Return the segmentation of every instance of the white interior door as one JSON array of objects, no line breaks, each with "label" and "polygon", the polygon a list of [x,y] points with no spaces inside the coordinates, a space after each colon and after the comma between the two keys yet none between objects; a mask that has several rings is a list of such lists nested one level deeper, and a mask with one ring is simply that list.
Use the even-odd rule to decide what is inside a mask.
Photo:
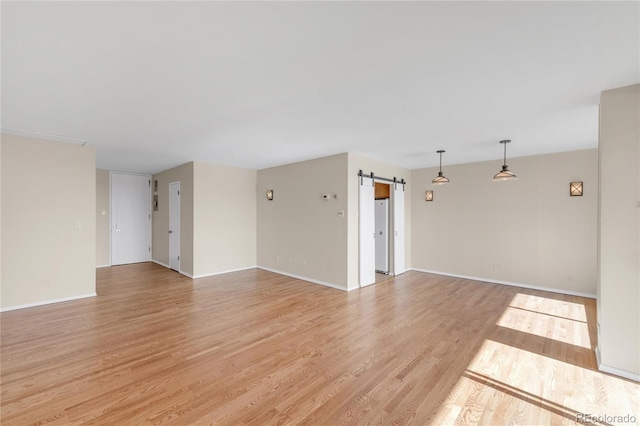
[{"label": "white interior door", "polygon": [[172,270],[180,271],[180,182],[174,182],[169,184],[169,265]]},{"label": "white interior door", "polygon": [[405,272],[405,233],[404,184],[395,184],[393,187],[393,216],[394,244],[393,257],[394,273],[396,276]]},{"label": "white interior door", "polygon": [[362,287],[375,283],[375,202],[374,183],[372,178],[361,177],[359,196],[359,284]]},{"label": "white interior door", "polygon": [[120,173],[113,172],[110,174],[111,180],[111,236],[112,264],[116,265],[150,261],[151,257],[151,192],[150,183],[151,177],[147,175]]},{"label": "white interior door", "polygon": [[375,269],[380,272],[389,273],[389,224],[389,199],[375,200]]}]

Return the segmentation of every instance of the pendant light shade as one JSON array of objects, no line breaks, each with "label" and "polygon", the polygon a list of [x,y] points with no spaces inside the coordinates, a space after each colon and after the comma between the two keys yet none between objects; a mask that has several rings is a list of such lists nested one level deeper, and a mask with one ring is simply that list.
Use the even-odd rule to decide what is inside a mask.
[{"label": "pendant light shade", "polygon": [[449,183],[450,181],[448,178],[443,175],[442,170],[442,153],[446,152],[443,150],[438,150],[437,153],[439,153],[440,157],[440,166],[438,174],[432,181],[433,186],[434,185],[440,185]]},{"label": "pendant light shade", "polygon": [[508,170],[508,167],[506,163],[506,145],[512,141],[510,140],[502,140],[498,143],[503,144],[504,148],[504,160],[501,171],[495,175],[494,174],[493,180],[494,182],[498,181],[509,180],[518,180],[517,176],[512,172]]}]

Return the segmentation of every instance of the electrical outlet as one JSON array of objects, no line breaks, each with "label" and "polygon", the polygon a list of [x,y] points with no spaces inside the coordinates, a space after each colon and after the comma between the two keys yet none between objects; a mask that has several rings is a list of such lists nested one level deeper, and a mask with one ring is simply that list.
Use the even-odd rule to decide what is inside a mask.
[{"label": "electrical outlet", "polygon": [[345,211],[343,210],[338,210],[337,212],[337,216],[340,217],[345,217]]}]

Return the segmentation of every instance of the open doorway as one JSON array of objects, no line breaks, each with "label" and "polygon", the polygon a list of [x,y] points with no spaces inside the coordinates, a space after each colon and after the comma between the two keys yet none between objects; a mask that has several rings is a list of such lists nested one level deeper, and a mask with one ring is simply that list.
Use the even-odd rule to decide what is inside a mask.
[{"label": "open doorway", "polygon": [[404,213],[404,198],[405,184],[404,180],[399,181],[370,175],[364,175],[360,171],[359,176],[360,185],[359,198],[359,280],[360,288],[369,285],[376,283],[376,271],[387,275],[398,275],[405,272]]},{"label": "open doorway", "polygon": [[375,206],[375,220],[375,269],[377,273],[388,275],[390,271],[389,260],[391,247],[390,246],[389,232],[390,226],[390,185],[386,183],[374,182]]}]

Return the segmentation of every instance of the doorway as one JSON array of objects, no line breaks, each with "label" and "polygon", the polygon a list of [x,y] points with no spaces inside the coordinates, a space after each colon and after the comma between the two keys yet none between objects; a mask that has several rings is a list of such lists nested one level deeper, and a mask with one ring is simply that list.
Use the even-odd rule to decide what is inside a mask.
[{"label": "doorway", "polygon": [[376,177],[372,174],[368,177],[359,173],[359,254],[359,281],[360,287],[375,284],[377,271],[390,275],[398,275],[405,272],[404,201],[405,182]]},{"label": "doorway", "polygon": [[390,213],[389,209],[390,203],[390,185],[385,183],[378,182],[374,182],[375,204],[374,220],[375,222],[375,268],[376,272],[388,275],[390,271],[389,263],[390,251],[390,241],[389,237],[390,219]]},{"label": "doorway", "polygon": [[176,271],[180,272],[180,181],[169,183],[169,264],[170,268]]},{"label": "doorway", "polygon": [[118,265],[151,261],[151,177],[147,175],[115,172],[110,172],[111,235],[111,265]]}]

